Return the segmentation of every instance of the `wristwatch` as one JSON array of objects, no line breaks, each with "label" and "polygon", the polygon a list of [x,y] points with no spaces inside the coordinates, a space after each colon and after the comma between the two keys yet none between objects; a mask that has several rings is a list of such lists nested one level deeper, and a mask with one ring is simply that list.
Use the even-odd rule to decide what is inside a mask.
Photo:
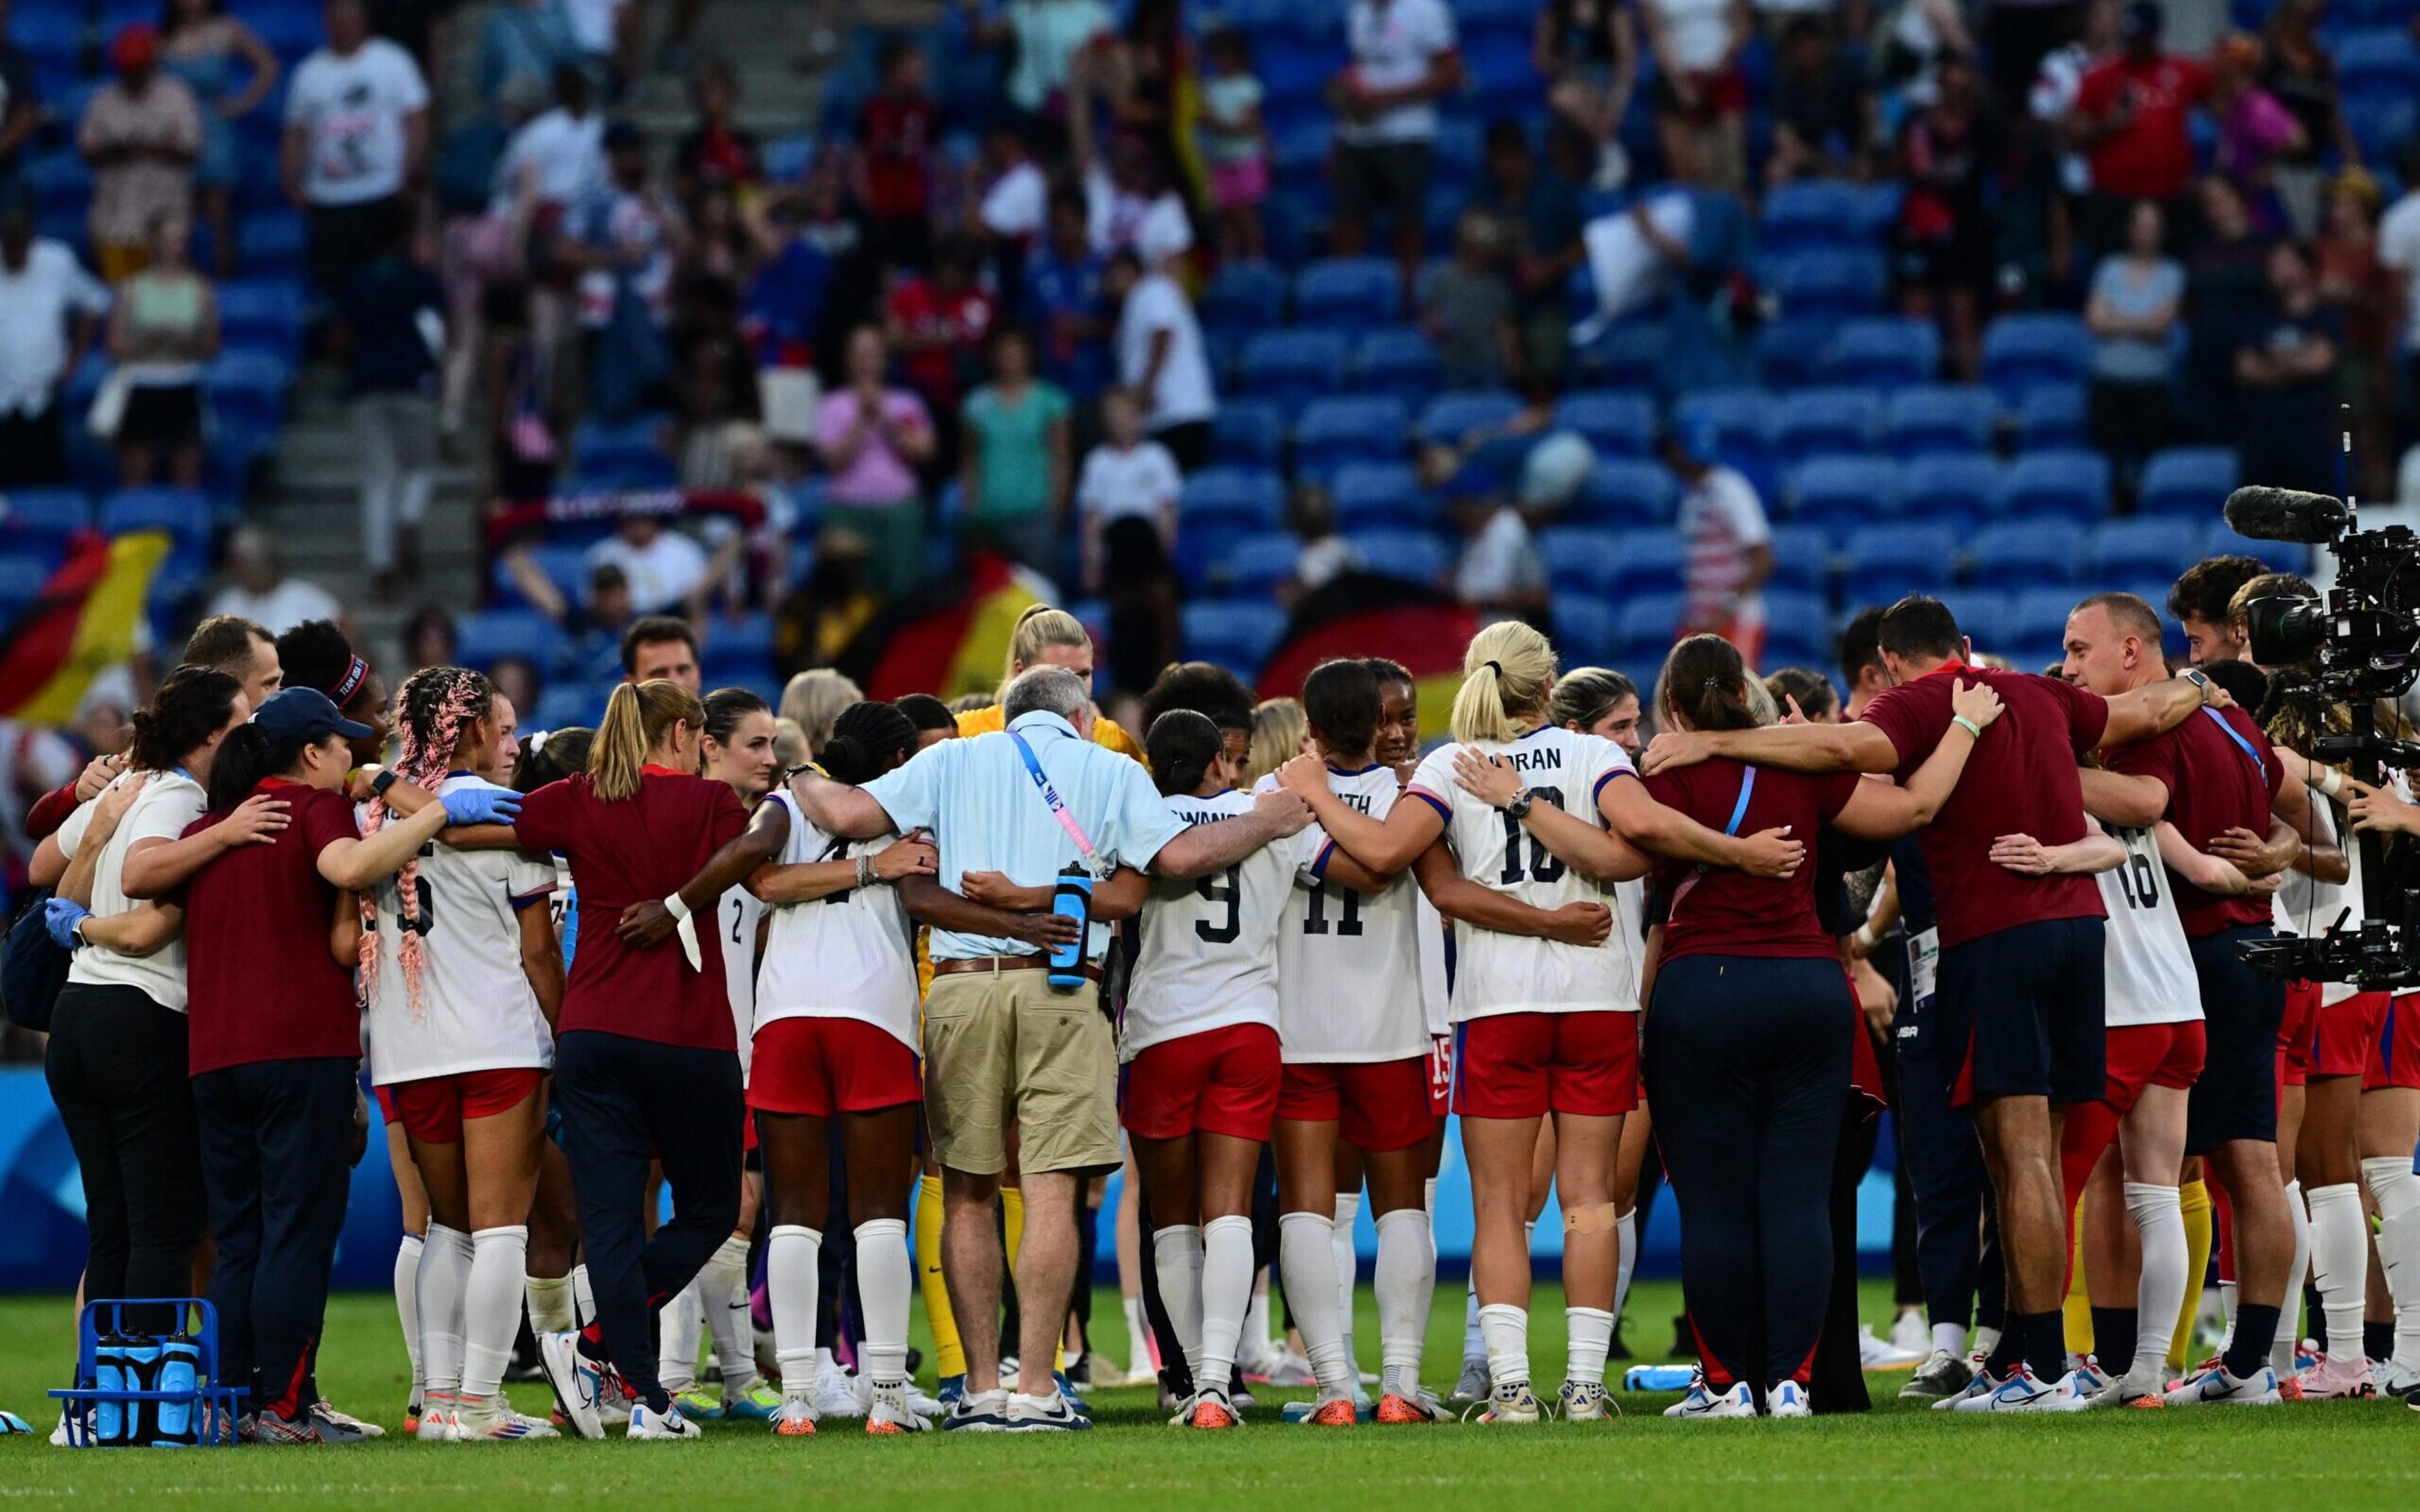
[{"label": "wristwatch", "polygon": [[1504,806],[1503,811],[1516,821],[1524,820],[1530,810],[1535,795],[1534,790],[1525,788]]},{"label": "wristwatch", "polygon": [[2200,694],[2203,706],[2208,706],[2211,702],[2212,683],[2209,675],[2196,668],[2189,668],[2180,674],[2184,679],[2195,685]]}]

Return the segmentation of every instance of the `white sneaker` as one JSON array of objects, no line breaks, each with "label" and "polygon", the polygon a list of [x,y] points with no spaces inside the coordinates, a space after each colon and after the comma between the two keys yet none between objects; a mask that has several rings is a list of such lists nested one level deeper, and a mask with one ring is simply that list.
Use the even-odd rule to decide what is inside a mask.
[{"label": "white sneaker", "polygon": [[430,1392],[426,1394],[414,1435],[419,1442],[454,1442],[458,1436],[456,1421],[457,1402],[453,1395]]},{"label": "white sneaker", "polygon": [[541,1334],[536,1336],[540,1363],[554,1392],[559,1409],[575,1433],[584,1439],[601,1439],[605,1434],[599,1408],[599,1373],[579,1354],[577,1333],[563,1332]]},{"label": "white sneaker", "polygon": [[868,1404],[859,1398],[855,1379],[836,1365],[818,1373],[814,1384],[813,1401],[818,1414],[823,1417],[859,1418],[865,1415]]},{"label": "white sneaker", "polygon": [[2083,1411],[2089,1406],[2090,1397],[2083,1393],[2072,1371],[2054,1382],[2044,1382],[2023,1365],[1988,1393],[1957,1398],[1955,1411],[1966,1412],[2060,1412]]},{"label": "white sneaker", "polygon": [[1859,1344],[1861,1368],[1869,1371],[1888,1370],[1911,1367],[1926,1358],[1923,1350],[1903,1349],[1878,1336],[1870,1325],[1865,1325],[1860,1328]]},{"label": "white sneaker", "polygon": [[2077,1392],[2088,1398],[2096,1399],[2114,1385],[2114,1379],[2100,1367],[2097,1359],[2084,1355],[2070,1355],[2068,1380],[2072,1381]]},{"label": "white sneaker", "polygon": [[1544,1418],[1544,1410],[1528,1381],[1518,1381],[1493,1388],[1484,1409],[1475,1420],[1481,1424],[1537,1424]]},{"label": "white sneaker", "polygon": [[1976,1411],[1967,1404],[1988,1396],[1998,1390],[2005,1382],[1999,1378],[1993,1377],[1984,1365],[1976,1364],[1971,1378],[1962,1389],[1933,1401],[1931,1405],[1932,1411]]},{"label": "white sneaker", "polygon": [[507,1407],[479,1406],[456,1411],[454,1421],[455,1440],[466,1443],[489,1443],[558,1438],[560,1433],[547,1421],[514,1412]]},{"label": "white sneaker", "polygon": [[2409,1398],[2414,1391],[2420,1391],[2420,1372],[2390,1360],[2373,1363],[2373,1372],[2380,1395]]},{"label": "white sneaker", "polygon": [[1931,1335],[1925,1314],[1918,1312],[1901,1312],[1893,1322],[1888,1340],[1896,1348],[1922,1358],[1931,1353]]},{"label": "white sneaker", "polygon": [[1768,1415],[1774,1418],[1805,1418],[1813,1415],[1805,1390],[1796,1381],[1786,1381],[1771,1386],[1767,1395]]},{"label": "white sneaker", "polygon": [[1465,1359],[1455,1386],[1447,1398],[1448,1404],[1458,1407],[1466,1407],[1487,1400],[1491,1385],[1487,1363],[1483,1357]]},{"label": "white sneaker", "polygon": [[938,1418],[947,1412],[946,1405],[937,1398],[925,1394],[914,1381],[909,1380],[905,1386],[905,1401],[909,1411],[923,1418]]},{"label": "white sneaker", "polygon": [[1559,1414],[1566,1422],[1593,1422],[1604,1421],[1620,1411],[1611,1402],[1603,1383],[1577,1383],[1566,1381],[1559,1388],[1557,1406]]},{"label": "white sneaker", "polygon": [[1752,1390],[1745,1381],[1736,1381],[1727,1390],[1715,1391],[1699,1376],[1681,1401],[1665,1409],[1664,1415],[1670,1419],[1752,1419],[1757,1416]]},{"label": "white sneaker", "polygon": [[2274,1370],[2263,1365],[2251,1378],[2234,1378],[2220,1364],[2167,1391],[2164,1401],[2172,1408],[2214,1405],[2274,1405],[2283,1401]]},{"label": "white sneaker", "polygon": [[623,1437],[636,1439],[704,1439],[706,1431],[682,1415],[678,1407],[660,1412],[644,1402],[633,1402],[630,1408],[630,1426]]}]

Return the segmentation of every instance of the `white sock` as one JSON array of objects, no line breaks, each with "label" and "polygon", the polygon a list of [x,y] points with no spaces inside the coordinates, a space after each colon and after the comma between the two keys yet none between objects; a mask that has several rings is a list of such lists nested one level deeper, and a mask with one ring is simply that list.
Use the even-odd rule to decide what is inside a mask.
[{"label": "white sock", "polygon": [[2288,1183],[2284,1189],[2294,1235],[2294,1251],[2284,1294],[2279,1326],[2272,1352],[2272,1365],[2282,1380],[2293,1370],[2296,1349],[2303,1335],[2301,1315],[2305,1278],[2313,1260],[2313,1230],[2300,1180]]},{"label": "white sock", "polygon": [[1420,1365],[1435,1286],[1434,1249],[1430,1217],[1424,1209],[1401,1209],[1379,1215],[1375,1223],[1377,1241],[1373,1280],[1382,1340],[1382,1391],[1413,1401],[1418,1401]]},{"label": "white sock", "polygon": [[659,1380],[664,1390],[676,1396],[693,1389],[704,1318],[699,1280],[694,1277],[661,1308],[659,1317]]},{"label": "white sock", "polygon": [[461,1390],[464,1363],[464,1304],[473,1259],[472,1237],[431,1221],[427,1230],[416,1279],[417,1310],[422,1338],[422,1363],[427,1395],[455,1396]]},{"label": "white sock", "polygon": [[860,1290],[863,1308],[864,1341],[862,1362],[865,1373],[876,1387],[903,1384],[908,1380],[907,1360],[910,1300],[916,1284],[907,1242],[907,1225],[903,1219],[876,1219],[858,1226],[854,1228]]},{"label": "white sock", "polygon": [[[2219,1299],[2223,1322],[2222,1334],[2216,1351],[2223,1354],[2230,1347],[2238,1305],[2238,1284],[2231,1280],[2222,1279],[2218,1284]],[[2280,1331],[2291,1334],[2292,1329],[2281,1313]]]},{"label": "white sock", "polygon": [[2179,1189],[2167,1184],[2123,1182],[2124,1201],[2139,1235],[2141,1260],[2138,1281],[2136,1352],[2131,1369],[2140,1379],[2163,1379],[2175,1323],[2186,1297],[2188,1258]]},{"label": "white sock", "polygon": [[1256,1273],[1255,1279],[1246,1309],[1241,1339],[1257,1352],[1265,1352],[1274,1348],[1266,1287]]},{"label": "white sock", "polygon": [[1602,1384],[1616,1315],[1600,1309],[1566,1306],[1568,1347],[1566,1381],[1577,1384]]},{"label": "white sock", "polygon": [[1498,1390],[1513,1384],[1527,1385],[1530,1378],[1528,1352],[1528,1309],[1502,1303],[1481,1307],[1480,1319],[1484,1338],[1492,1387]]},{"label": "white sock", "polygon": [[1293,1315],[1324,1396],[1350,1396],[1357,1380],[1345,1348],[1337,1309],[1340,1296],[1337,1265],[1333,1250],[1334,1220],[1326,1214],[1295,1211],[1280,1214],[1280,1272]]},{"label": "white sock", "polygon": [[401,1238],[393,1270],[393,1288],[396,1310],[409,1358],[411,1379],[411,1399],[416,1403],[422,1396],[425,1385],[417,1303],[417,1277],[424,1251],[423,1237],[408,1233]]},{"label": "white sock", "polygon": [[1975,1330],[1972,1352],[1986,1358],[1994,1353],[2002,1336],[2002,1329],[1979,1326]]},{"label": "white sock", "polygon": [[1141,1298],[1138,1296],[1125,1298],[1124,1308],[1129,1337],[1129,1370],[1141,1369],[1148,1364],[1156,1366],[1155,1344]]},{"label": "white sock", "polygon": [[2350,1339],[2351,1358],[2360,1359],[2360,1339],[2364,1319],[2368,1252],[2367,1228],[2358,1183],[2345,1182],[2315,1188],[2306,1195],[2310,1213],[2313,1280],[2321,1296],[2328,1350],[2332,1356],[2344,1351]]},{"label": "white sock", "polygon": [[1340,1193],[1336,1198],[1331,1242],[1338,1278],[1340,1331],[1344,1353],[1352,1370],[1357,1391],[1358,1386],[1358,1358],[1355,1341],[1356,1305],[1357,1287],[1357,1252],[1356,1242],[1356,1224],[1362,1200],[1359,1192],[1348,1194]]},{"label": "white sock", "polygon": [[1485,1358],[1485,1349],[1479,1319],[1479,1305],[1476,1296],[1475,1277],[1466,1283],[1466,1301],[1463,1353],[1464,1363],[1483,1362]]},{"label": "white sock", "polygon": [[1155,1268],[1164,1306],[1198,1390],[1202,1384],[1198,1371],[1202,1340],[1202,1287],[1205,1262],[1205,1236],[1201,1226],[1184,1225],[1156,1228],[1152,1235]]},{"label": "white sock", "polygon": [[588,1269],[585,1262],[574,1266],[571,1275],[575,1306],[575,1326],[583,1326],[597,1318],[597,1309]]},{"label": "white sock", "polygon": [[526,1260],[528,1231],[524,1225],[480,1229],[471,1236],[472,1258],[466,1284],[463,1315],[464,1350],[461,1390],[466,1399],[484,1400],[499,1395],[519,1331]]},{"label": "white sock", "polygon": [[696,1291],[721,1370],[721,1392],[725,1400],[738,1399],[757,1384],[748,1289],[749,1238],[735,1234],[726,1238],[702,1269],[696,1282]]},{"label": "white sock", "polygon": [[1199,1298],[1200,1348],[1195,1382],[1197,1390],[1225,1394],[1231,1384],[1245,1312],[1249,1306],[1255,1269],[1251,1226],[1249,1216],[1231,1214],[1211,1219],[1202,1229],[1204,1249]]},{"label": "white sock", "polygon": [[820,1231],[804,1226],[776,1225],[769,1230],[768,1264],[768,1303],[774,1324],[776,1354],[785,1399],[809,1400],[816,1378],[814,1344],[819,1281]]},{"label": "white sock", "polygon": [[526,1309],[532,1332],[541,1335],[574,1331],[578,1326],[574,1303],[573,1282],[570,1276],[548,1277],[526,1275],[523,1282]]},{"label": "white sock", "polygon": [[2411,1159],[2397,1157],[2372,1157],[2363,1160],[2363,1171],[2381,1217],[2375,1240],[2383,1276],[2397,1310],[2394,1363],[2420,1372],[2420,1175],[2415,1175]]},{"label": "white sock", "polygon": [[1962,1357],[1967,1338],[1967,1329],[1960,1324],[1949,1322],[1935,1322],[1931,1325],[1931,1346],[1935,1351],[1945,1351],[1954,1358]]},{"label": "white sock", "polygon": [[1436,1195],[1438,1186],[1438,1178],[1433,1176],[1424,1180],[1423,1188],[1423,1211],[1431,1217],[1433,1233]]},{"label": "white sock", "polygon": [[1618,1247],[1617,1267],[1617,1288],[1613,1315],[1618,1320],[1622,1313],[1635,1273],[1637,1254],[1637,1211],[1636,1207],[1617,1216],[1616,1224]]}]

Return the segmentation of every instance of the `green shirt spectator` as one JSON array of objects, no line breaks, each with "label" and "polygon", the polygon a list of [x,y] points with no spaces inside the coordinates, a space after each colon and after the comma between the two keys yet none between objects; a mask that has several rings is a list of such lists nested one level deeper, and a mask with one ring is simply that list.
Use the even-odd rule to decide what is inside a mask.
[{"label": "green shirt spectator", "polygon": [[1021,332],[1006,328],[996,336],[993,347],[994,378],[969,396],[963,410],[961,485],[964,495],[963,528],[1016,559],[1045,572],[1056,570],[1070,479],[1069,399],[1063,390],[1034,378],[1032,347]]}]

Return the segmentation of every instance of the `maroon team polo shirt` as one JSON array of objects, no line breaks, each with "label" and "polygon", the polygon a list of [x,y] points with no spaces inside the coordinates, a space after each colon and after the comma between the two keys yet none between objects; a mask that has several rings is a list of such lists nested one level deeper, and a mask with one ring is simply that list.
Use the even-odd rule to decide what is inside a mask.
[{"label": "maroon team polo shirt", "polygon": [[[1654,873],[1659,893],[1670,902],[1659,960],[1668,962],[1691,955],[1838,960],[1838,943],[1823,931],[1815,907],[1816,867],[1804,864],[1788,879],[1765,878],[1730,868],[1699,869],[1694,863],[1664,862]],[[1814,776],[1761,767],[1735,834],[1745,837],[1785,825],[1807,843],[1847,805],[1863,778],[1853,773]],[[1646,789],[1658,802],[1716,831],[1724,831],[1738,805],[1747,766],[1734,760],[1718,759],[1647,777]]]},{"label": "maroon team polo shirt", "polygon": [[[2177,727],[2151,738],[2113,748],[2102,756],[2109,768],[2128,775],[2156,777],[2169,793],[2166,815],[2188,843],[2206,851],[2214,836],[2238,825],[2265,837],[2283,774],[2267,736],[2245,710],[2231,708],[2198,710]],[[2272,920],[2272,901],[2266,896],[2224,897],[2192,886],[2172,871],[2168,872],[2186,935],[2198,938],[2245,925],[2267,926]]]}]

